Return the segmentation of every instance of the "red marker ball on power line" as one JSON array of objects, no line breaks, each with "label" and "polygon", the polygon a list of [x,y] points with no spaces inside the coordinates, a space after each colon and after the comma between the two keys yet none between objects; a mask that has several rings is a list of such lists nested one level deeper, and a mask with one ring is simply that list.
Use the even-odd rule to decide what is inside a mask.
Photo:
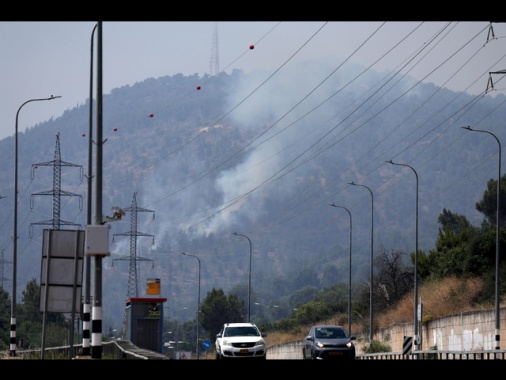
[{"label": "red marker ball on power line", "polygon": [[200,84],[199,86],[196,87],[197,90],[200,90],[201,88]]},{"label": "red marker ball on power line", "polygon": [[84,133],[82,133],[82,137],[85,137],[87,135]]},{"label": "red marker ball on power line", "polygon": [[252,50],[254,49],[254,45],[250,45],[249,47],[251,51]]},{"label": "red marker ball on power line", "polygon": [[117,130],[117,128],[112,129],[116,132]]},{"label": "red marker ball on power line", "polygon": [[151,118],[154,117],[154,114],[149,114],[150,119]]}]

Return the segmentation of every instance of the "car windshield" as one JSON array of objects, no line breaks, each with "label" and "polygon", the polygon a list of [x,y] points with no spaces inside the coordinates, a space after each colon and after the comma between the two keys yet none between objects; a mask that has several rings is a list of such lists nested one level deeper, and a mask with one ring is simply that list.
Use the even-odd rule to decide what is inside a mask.
[{"label": "car windshield", "polygon": [[249,327],[247,326],[245,327],[230,327],[225,330],[224,335],[225,337],[244,336],[259,336],[259,334],[258,330],[253,327]]},{"label": "car windshield", "polygon": [[339,328],[320,328],[315,330],[315,336],[316,338],[325,339],[332,339],[345,338],[346,334],[344,330]]}]

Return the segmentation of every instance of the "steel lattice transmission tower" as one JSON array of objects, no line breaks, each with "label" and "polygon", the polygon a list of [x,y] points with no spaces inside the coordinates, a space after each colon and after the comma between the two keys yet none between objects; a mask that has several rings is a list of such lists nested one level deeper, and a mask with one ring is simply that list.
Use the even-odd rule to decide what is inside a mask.
[{"label": "steel lattice transmission tower", "polygon": [[217,75],[219,72],[219,54],[218,33],[218,24],[216,21],[214,28],[212,42],[211,56],[210,63],[210,75],[213,76]]},{"label": "steel lattice transmission tower", "polygon": [[61,196],[76,196],[80,197],[80,210],[82,210],[82,197],[81,195],[68,192],[61,189],[61,174],[62,166],[69,167],[77,167],[81,168],[81,172],[80,177],[82,182],[84,175],[83,168],[82,166],[63,161],[61,159],[60,143],[59,136],[59,132],[55,134],[56,138],[56,143],[53,161],[32,164],[31,175],[32,181],[34,178],[34,173],[36,168],[40,166],[53,166],[53,188],[52,190],[31,194],[31,208],[33,208],[34,200],[34,196],[39,195],[51,195],[53,204],[52,213],[53,218],[50,220],[32,223],[30,229],[30,235],[32,235],[32,229],[33,225],[52,225],[52,230],[59,230],[61,225],[74,226],[81,229],[81,225],[72,222],[61,220],[60,216]]},{"label": "steel lattice transmission tower", "polygon": [[[120,261],[129,260],[129,274],[127,286],[126,299],[133,297],[138,297],[137,261],[153,261],[153,260],[140,257],[137,256],[137,236],[148,236],[153,237],[153,245],[154,243],[154,235],[144,233],[137,231],[137,214],[140,212],[153,212],[153,220],[155,217],[154,211],[143,208],[137,206],[136,193],[134,193],[132,201],[131,207],[123,209],[126,211],[130,211],[131,214],[130,231],[128,232],[113,234],[113,242],[114,240],[114,236],[130,236],[130,254],[128,257],[113,259],[113,261]],[[126,312],[123,323],[123,338],[126,334]]]}]

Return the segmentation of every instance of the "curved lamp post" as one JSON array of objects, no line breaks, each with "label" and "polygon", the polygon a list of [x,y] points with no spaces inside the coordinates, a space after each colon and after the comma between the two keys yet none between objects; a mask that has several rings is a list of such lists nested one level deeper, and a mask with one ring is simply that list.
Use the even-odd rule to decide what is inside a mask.
[{"label": "curved lamp post", "polygon": [[418,330],[419,321],[418,318],[418,260],[418,232],[419,228],[418,205],[419,192],[418,181],[418,176],[417,172],[414,168],[409,165],[400,163],[396,163],[389,159],[386,163],[407,167],[411,169],[414,173],[416,178],[416,210],[415,243],[414,270],[414,341],[415,351],[419,350],[419,343],[420,345]]},{"label": "curved lamp post", "polygon": [[369,338],[371,342],[373,339],[373,248],[374,244],[373,243],[374,221],[374,199],[373,194],[371,190],[368,186],[354,183],[354,182],[347,183],[356,186],[361,186],[366,188],[370,192],[371,198],[371,233],[370,266],[370,329]]},{"label": "curved lamp post", "polygon": [[176,317],[177,321],[176,328],[177,329],[176,333],[177,337],[176,342],[176,359],[180,359],[179,347],[180,337],[180,331],[181,333],[179,318],[179,310],[187,310],[187,307],[182,307],[184,308],[178,309],[176,311]]},{"label": "curved lamp post", "polygon": [[344,209],[348,212],[350,221],[349,224],[350,228],[349,239],[349,278],[348,301],[348,331],[349,335],[352,335],[351,330],[351,284],[352,262],[352,217],[351,213],[347,208],[343,206],[338,206],[333,203],[329,205],[331,206]]},{"label": "curved lamp post", "polygon": [[196,318],[197,328],[197,342],[196,351],[197,361],[199,358],[199,328],[200,298],[200,292],[201,272],[201,263],[199,258],[195,255],[186,253],[187,252],[182,252],[182,254],[187,256],[191,256],[197,259],[198,263],[199,274],[198,285],[198,297]]},{"label": "curved lamp post", "polygon": [[473,129],[469,126],[461,128],[470,131],[481,132],[489,134],[494,137],[498,144],[499,151],[498,164],[497,198],[496,205],[496,249],[495,272],[495,349],[500,350],[500,301],[499,292],[500,288],[499,283],[500,283],[499,274],[500,248],[500,192],[501,170],[501,144],[499,139],[491,132],[484,130]]},{"label": "curved lamp post", "polygon": [[10,342],[10,356],[16,356],[16,299],[17,257],[17,223],[18,207],[17,209],[18,199],[17,195],[18,193],[18,121],[20,110],[28,103],[36,101],[41,101],[52,100],[57,98],[61,98],[61,96],[54,96],[52,95],[48,98],[40,98],[27,100],[20,106],[16,114],[15,129],[15,168],[14,191],[14,216],[13,239],[13,266],[12,285],[11,308],[11,319]]},{"label": "curved lamp post", "polygon": [[249,244],[249,273],[248,294],[248,322],[252,322],[250,320],[251,312],[250,314],[251,308],[251,273],[252,253],[252,244],[250,239],[248,236],[241,234],[236,233],[238,232],[232,232],[233,235],[245,237],[248,240]]},{"label": "curved lamp post", "polygon": [[[88,153],[88,164],[87,187],[87,225],[92,225],[92,178],[93,172],[92,168],[93,150],[93,124],[92,120],[93,114],[93,50],[94,34],[99,24],[95,24],[91,34],[90,51],[90,60],[89,111]],[[83,315],[82,324],[83,322],[83,329],[82,352],[83,356],[88,356],[92,353],[90,347],[91,327],[91,256],[86,254],[85,261],[85,285],[84,292]]]}]

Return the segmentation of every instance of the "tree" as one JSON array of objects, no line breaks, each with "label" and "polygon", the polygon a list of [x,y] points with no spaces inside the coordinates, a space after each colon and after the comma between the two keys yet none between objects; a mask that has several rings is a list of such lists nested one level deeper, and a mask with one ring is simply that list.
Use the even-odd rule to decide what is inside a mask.
[{"label": "tree", "polygon": [[440,226],[440,231],[444,231],[448,229],[452,233],[457,235],[461,233],[465,232],[470,229],[472,229],[472,225],[465,216],[454,213],[444,207],[442,211],[438,218],[438,223]]},{"label": "tree", "polygon": [[[17,314],[18,327],[17,335],[19,348],[35,348],[40,347],[43,318],[40,305],[40,286],[34,278],[26,284],[26,288],[22,292],[22,304],[18,305],[18,316]],[[68,337],[68,323],[62,313],[51,312],[47,312],[46,319],[46,346],[56,345],[60,345],[65,342]]]},{"label": "tree", "polygon": [[210,338],[214,338],[222,328],[225,323],[239,322],[244,320],[245,311],[244,302],[239,300],[236,295],[232,295],[226,296],[223,290],[213,288],[207,295],[201,306],[200,321],[200,325],[210,334]]},{"label": "tree", "polygon": [[[476,210],[484,214],[485,217],[488,222],[493,225],[496,225],[497,207],[497,180],[491,179],[487,183],[487,188],[484,192],[482,199],[476,203]],[[500,186],[500,225],[504,225],[506,218],[506,175],[501,177]]]},{"label": "tree", "polygon": [[[247,304],[248,300],[249,291],[248,284],[238,284],[230,289],[229,291],[229,295],[235,295],[237,298],[245,303],[245,305]],[[251,291],[251,302],[253,305],[253,300],[254,296],[253,295],[253,291]]]},{"label": "tree", "polygon": [[308,325],[318,323],[318,321],[324,320],[333,316],[335,313],[332,307],[328,304],[323,302],[317,301],[312,301],[298,307],[297,310],[296,316],[299,323]]},{"label": "tree", "polygon": [[20,322],[25,321],[35,322],[42,323],[43,316],[40,310],[40,287],[37,282],[35,277],[26,284],[26,288],[22,292],[22,303],[19,308],[19,317]]},{"label": "tree", "polygon": [[10,340],[9,334],[10,330],[10,309],[11,301],[8,292],[2,287],[0,287],[0,350],[4,350],[8,348]]},{"label": "tree", "polygon": [[305,286],[294,292],[292,294],[289,298],[289,303],[292,305],[304,304],[312,300],[318,292],[318,288],[314,286],[308,286],[310,285],[306,286]]},{"label": "tree", "polygon": [[[488,272],[494,265],[496,244],[495,240],[496,229],[486,221],[479,227],[472,226],[465,216],[453,213],[444,208],[438,219],[440,226],[438,233],[438,238],[435,244],[435,249],[431,250],[428,255],[419,254],[419,274],[421,278],[433,277],[442,278],[453,275],[460,276],[481,276]],[[504,245],[504,234],[500,234],[501,245]],[[482,199],[483,204],[488,203]]]},{"label": "tree", "polygon": [[[40,303],[41,297],[41,289],[35,277],[26,284],[26,288],[22,292],[22,303],[19,307],[19,316],[20,322],[26,321],[42,323],[43,316]],[[58,326],[66,328],[68,323],[62,313],[48,312],[46,316],[46,321],[49,323],[54,323]]]},{"label": "tree", "polygon": [[392,250],[389,255],[386,249],[382,247],[379,256],[375,259],[376,275],[374,281],[375,285],[375,300],[376,306],[379,311],[389,309],[402,299],[404,295],[411,291],[414,286],[414,271],[410,268],[408,268],[405,261],[406,253],[398,250]]}]

